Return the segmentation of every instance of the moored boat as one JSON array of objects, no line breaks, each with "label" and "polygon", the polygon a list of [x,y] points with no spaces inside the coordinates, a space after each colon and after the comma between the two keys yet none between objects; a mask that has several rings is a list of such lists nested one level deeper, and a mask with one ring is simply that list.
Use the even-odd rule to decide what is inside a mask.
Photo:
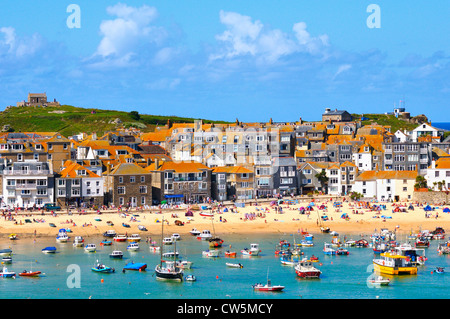
[{"label": "moored boat", "polygon": [[3,266],[2,270],[0,270],[0,277],[7,278],[15,278],[16,274],[15,272],[9,271],[8,271],[7,267]]},{"label": "moored boat", "polygon": [[112,241],[105,239],[101,241],[100,244],[102,246],[110,246],[112,245]]},{"label": "moored boat", "polygon": [[243,268],[244,266],[240,263],[226,263],[226,266],[233,268]]},{"label": "moored boat", "polygon": [[97,262],[97,264],[93,267],[91,269],[92,271],[104,273],[111,273],[115,272],[115,269],[113,268]]},{"label": "moored boat", "polygon": [[203,230],[197,237],[197,239],[206,241],[207,240],[208,240],[213,237],[212,236],[211,232],[208,230]]},{"label": "moored boat", "polygon": [[73,246],[76,247],[82,247],[84,242],[84,240],[82,236],[75,236],[73,243]]},{"label": "moored boat", "polygon": [[24,270],[23,272],[19,273],[19,276],[28,277],[38,277],[41,273],[41,271],[30,271]]},{"label": "moored boat", "polygon": [[4,249],[0,249],[0,256],[10,256],[12,254],[12,250],[8,248]]},{"label": "moored boat", "polygon": [[319,269],[313,266],[311,261],[301,261],[294,268],[296,273],[298,277],[303,278],[319,278],[322,273]]},{"label": "moored boat", "polygon": [[125,242],[127,240],[127,236],[125,235],[119,234],[115,236],[114,235],[113,240],[116,242]]},{"label": "moored boat", "polygon": [[225,251],[224,255],[226,256],[224,257],[235,258],[237,254],[236,253],[235,251],[231,251],[227,250],[228,251]]},{"label": "moored boat", "polygon": [[115,230],[107,230],[107,231],[103,233],[104,238],[105,237],[109,237],[112,238],[116,236],[117,235]]},{"label": "moored boat", "polygon": [[329,255],[336,255],[336,249],[335,251],[332,247],[331,249],[331,244],[329,243],[324,243],[324,247],[323,250],[324,254]]},{"label": "moored boat", "polygon": [[369,277],[367,281],[369,284],[377,286],[386,286],[390,284],[390,279],[382,277],[383,276],[378,276],[374,277]]},{"label": "moored boat", "polygon": [[415,275],[417,274],[417,266],[411,262],[409,257],[399,255],[393,252],[380,253],[380,258],[373,259],[374,271],[379,273],[393,275],[400,275],[404,274]]},{"label": "moored boat", "polygon": [[110,254],[109,255],[110,258],[118,259],[122,259],[123,257],[123,252],[119,250],[115,250]]},{"label": "moored boat", "polygon": [[69,240],[69,236],[67,234],[66,229],[60,229],[58,234],[56,238],[56,241],[59,243],[65,243]]},{"label": "moored boat", "polygon": [[250,244],[250,250],[249,248],[245,248],[240,252],[245,256],[258,256],[261,251],[259,248],[259,244],[255,243],[251,243],[253,244]]},{"label": "moored boat", "polygon": [[202,233],[195,228],[193,228],[190,232],[191,235],[196,237],[200,235]]},{"label": "moored boat", "polygon": [[203,251],[202,254],[203,257],[219,257],[220,251],[221,250],[205,250],[207,251]]},{"label": "moored boat", "polygon": [[144,271],[147,267],[147,264],[145,263],[134,263],[133,261],[131,262],[126,264],[123,269],[126,270]]},{"label": "moored boat", "polygon": [[128,237],[127,238],[128,242],[140,242],[141,238],[139,234],[132,234]]},{"label": "moored boat", "polygon": [[139,244],[136,242],[132,242],[127,246],[127,250],[131,251],[135,251],[139,250]]},{"label": "moored boat", "polygon": [[42,252],[46,254],[51,254],[56,253],[56,247],[50,246],[48,247],[46,247],[42,249]]},{"label": "moored boat", "polygon": [[87,252],[95,252],[96,250],[96,245],[94,244],[87,244],[86,246],[85,244],[84,250]]}]

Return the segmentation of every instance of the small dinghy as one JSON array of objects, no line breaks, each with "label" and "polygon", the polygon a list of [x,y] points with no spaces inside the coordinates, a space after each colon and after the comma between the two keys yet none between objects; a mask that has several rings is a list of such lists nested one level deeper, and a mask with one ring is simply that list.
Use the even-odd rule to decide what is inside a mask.
[{"label": "small dinghy", "polygon": [[44,247],[46,248],[42,249],[42,253],[48,254],[52,254],[56,253],[56,247],[50,246],[52,247]]},{"label": "small dinghy", "polygon": [[111,267],[105,265],[97,262],[96,266],[92,267],[92,271],[104,273],[111,273],[115,272],[115,269]]},{"label": "small dinghy", "polygon": [[240,263],[226,263],[227,268],[228,267],[235,268],[243,268],[244,266]]},{"label": "small dinghy", "polygon": [[440,274],[444,274],[445,270],[444,272],[444,267],[436,267],[436,269],[432,272]]},{"label": "small dinghy", "polygon": [[41,271],[30,271],[24,270],[23,272],[19,273],[19,276],[26,277],[38,277],[41,273]]},{"label": "small dinghy", "polygon": [[370,279],[368,279],[368,283],[372,284],[373,285],[382,286],[386,286],[390,284],[390,280],[381,276],[378,276]]},{"label": "small dinghy", "polygon": [[196,281],[196,277],[193,275],[188,275],[186,276],[185,277],[185,281],[190,282]]}]

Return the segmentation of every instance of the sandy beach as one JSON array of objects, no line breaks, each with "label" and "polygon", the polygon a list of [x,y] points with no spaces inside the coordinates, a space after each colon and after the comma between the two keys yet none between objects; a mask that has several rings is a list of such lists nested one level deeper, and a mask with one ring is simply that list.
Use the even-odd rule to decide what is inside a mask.
[{"label": "sandy beach", "polygon": [[[42,213],[36,212],[12,212],[11,217],[3,215],[0,220],[0,238],[6,238],[12,233],[17,234],[17,239],[49,237],[56,236],[60,228],[66,228],[72,231],[71,237],[78,235],[85,237],[100,236],[108,229],[113,229],[119,234],[129,234],[138,233],[144,238],[148,237],[157,238],[161,235],[161,223],[163,216],[166,221],[164,228],[164,234],[178,233],[185,236],[194,228],[201,230],[207,229],[225,238],[227,234],[250,233],[280,233],[293,234],[303,230],[313,234],[321,232],[320,226],[325,226],[338,233],[347,235],[370,234],[376,229],[386,228],[390,230],[396,230],[398,234],[416,233],[422,230],[433,230],[438,226],[447,229],[450,225],[450,214],[442,211],[446,206],[432,206],[433,210],[425,212],[424,205],[406,202],[398,203],[365,203],[365,208],[355,202],[340,201],[342,207],[334,207],[334,201],[328,200],[314,199],[313,210],[301,213],[301,208],[310,205],[311,199],[298,199],[298,201],[285,202],[275,206],[269,202],[251,203],[246,203],[245,207],[237,207],[233,205],[227,205],[221,208],[219,213],[215,208],[214,218],[200,216],[201,210],[195,210],[195,206],[172,209],[156,209],[141,211],[104,211],[99,213],[95,211],[87,211],[82,214],[74,211],[70,215],[65,211],[60,211],[53,215],[49,212]],[[188,208],[193,212],[193,216],[184,216]],[[145,226],[148,231],[142,231],[138,229],[139,224]],[[379,205],[385,205],[385,209],[379,211],[375,208]],[[176,220],[183,222],[183,226],[174,225]],[[327,216],[329,220],[323,221],[319,216]],[[122,226],[123,223],[129,224],[129,228]],[[106,225],[108,221],[113,223],[113,226]],[[415,210],[408,209],[411,204]],[[56,227],[51,227],[49,223],[53,223]],[[400,205],[403,212],[398,212]],[[347,214],[348,218],[344,218],[343,214]],[[223,211],[226,206],[227,212]]]}]

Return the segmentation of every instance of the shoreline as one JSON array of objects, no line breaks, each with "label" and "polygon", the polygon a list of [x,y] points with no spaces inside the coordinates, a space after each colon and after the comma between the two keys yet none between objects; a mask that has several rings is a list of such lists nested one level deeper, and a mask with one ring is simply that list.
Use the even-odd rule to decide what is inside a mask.
[{"label": "shoreline", "polygon": [[[237,207],[230,205],[223,206],[228,208],[227,212],[215,213],[213,218],[199,216],[200,210],[192,211],[194,216],[185,216],[186,209],[176,209],[157,211],[133,211],[128,213],[113,211],[98,213],[94,211],[81,214],[77,213],[70,214],[60,211],[54,216],[49,213],[44,214],[36,212],[32,213],[28,212],[12,213],[13,220],[6,220],[5,216],[0,217],[0,238],[7,238],[12,233],[16,234],[19,240],[23,238],[55,238],[60,228],[70,229],[69,237],[80,236],[87,237],[102,236],[106,230],[113,229],[119,234],[131,234],[136,233],[144,237],[161,238],[161,221],[164,215],[165,222],[164,229],[165,234],[177,233],[190,236],[190,231],[194,228],[201,231],[206,229],[225,239],[227,234],[260,234],[269,233],[296,234],[302,231],[307,231],[313,234],[321,233],[320,226],[326,226],[342,235],[366,235],[382,228],[396,231],[400,236],[412,233],[417,233],[421,230],[433,230],[437,227],[448,229],[450,225],[450,214],[442,212],[444,208],[449,206],[433,206],[434,210],[427,212],[423,210],[424,205],[414,204],[414,210],[405,210],[413,203],[409,202],[395,203],[365,203],[361,208],[361,203],[353,202],[343,202],[341,207],[336,208],[331,200],[319,201],[314,204],[312,211],[301,214],[299,209],[305,206],[305,202],[275,206],[265,203],[261,203],[256,206]],[[386,209],[379,211],[373,210],[374,205],[385,205]],[[328,221],[319,221],[319,216],[328,215]],[[393,212],[398,206],[405,207],[403,212]],[[184,226],[175,226],[175,219],[183,222]],[[147,231],[138,230],[138,224],[146,227]],[[107,226],[106,221],[114,222],[114,226]],[[129,228],[123,227],[122,223],[129,224]],[[430,213],[430,217],[425,219],[425,213]],[[348,218],[340,218],[346,213]],[[53,223],[56,227],[50,227],[49,223]],[[321,206],[327,209],[317,209]],[[32,220],[42,220],[36,223]],[[26,218],[31,222],[25,223]],[[282,212],[278,212],[281,206]]]}]

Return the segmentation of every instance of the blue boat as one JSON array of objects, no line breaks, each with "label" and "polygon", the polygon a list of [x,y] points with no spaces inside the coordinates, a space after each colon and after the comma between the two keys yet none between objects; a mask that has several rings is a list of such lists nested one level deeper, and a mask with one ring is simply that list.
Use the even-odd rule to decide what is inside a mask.
[{"label": "blue boat", "polygon": [[131,262],[127,264],[126,264],[123,269],[126,270],[132,270],[141,271],[146,269],[147,268],[147,264],[145,263],[137,263]]},{"label": "blue boat", "polygon": [[16,273],[14,272],[10,272],[6,267],[2,267],[4,268],[0,271],[0,277],[8,278],[12,278],[13,276],[15,279]]},{"label": "blue boat", "polygon": [[92,271],[104,273],[111,273],[115,272],[115,269],[113,268],[100,263],[96,263],[98,264],[90,269],[92,269]]},{"label": "blue boat", "polygon": [[0,256],[10,256],[12,254],[12,250],[8,248],[6,249],[1,249],[0,252]]},{"label": "blue boat", "polygon": [[46,248],[42,249],[42,252],[47,254],[50,253],[56,253],[56,247],[50,246],[48,247],[44,247]]}]

